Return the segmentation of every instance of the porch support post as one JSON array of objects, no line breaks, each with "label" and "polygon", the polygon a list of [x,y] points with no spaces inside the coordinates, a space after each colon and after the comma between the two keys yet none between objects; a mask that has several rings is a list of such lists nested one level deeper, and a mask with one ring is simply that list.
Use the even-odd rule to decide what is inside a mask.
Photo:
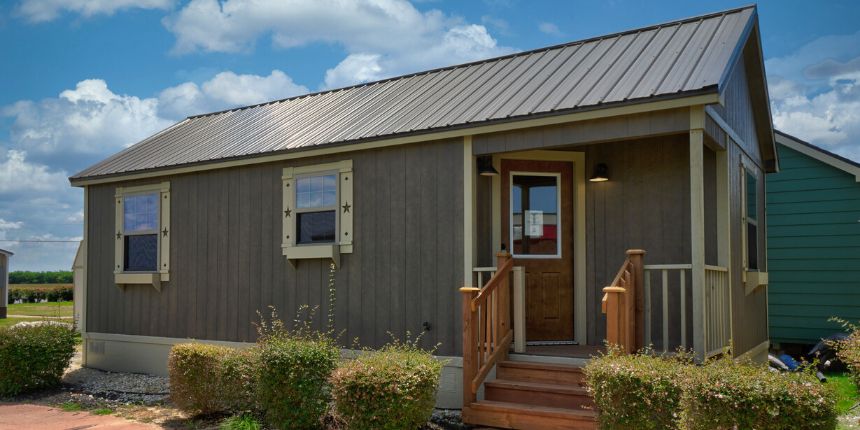
[{"label": "porch support post", "polygon": [[730,145],[728,141],[728,133],[726,133],[726,142],[723,142],[725,150],[716,152],[716,183],[717,237],[717,265],[727,269],[725,282],[729,293],[727,311],[729,315],[729,339],[734,339],[732,313],[732,270],[731,251],[732,247],[730,222],[731,214],[730,188],[731,184],[729,157]]},{"label": "porch support post", "polygon": [[705,256],[704,187],[703,170],[704,130],[705,117],[704,106],[694,106],[690,108],[689,155],[690,195],[690,219],[691,233],[690,237],[691,253],[692,305],[693,329],[693,346],[696,359],[700,361],[704,360],[704,310]]},{"label": "porch support post", "polygon": [[475,179],[475,159],[472,152],[472,135],[464,136],[463,153],[463,277],[462,286],[471,287],[473,280],[472,272],[475,265],[475,237],[474,220],[475,206],[475,192],[476,188]]}]

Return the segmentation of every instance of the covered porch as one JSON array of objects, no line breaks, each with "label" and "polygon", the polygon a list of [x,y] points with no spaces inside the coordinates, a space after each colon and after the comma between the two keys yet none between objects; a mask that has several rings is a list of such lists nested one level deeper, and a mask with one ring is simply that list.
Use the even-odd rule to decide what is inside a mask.
[{"label": "covered porch", "polygon": [[705,132],[706,116],[703,105],[594,119],[570,124],[467,137],[463,163],[469,170],[464,177],[473,179],[464,184],[465,205],[464,236],[469,238],[465,252],[468,268],[464,286],[481,288],[497,269],[496,254],[503,250],[513,259],[510,310],[515,353],[524,353],[527,348],[544,356],[554,350],[571,356],[572,346],[602,347],[608,336],[603,287],[617,286],[629,249],[642,249],[639,285],[632,297],[640,323],[635,332],[638,347],[650,346],[657,352],[670,352],[680,348],[693,351],[700,360],[723,351],[731,337],[729,274],[729,167],[727,149]]},{"label": "covered porch", "polygon": [[[549,381],[566,379],[610,342],[629,352],[647,347],[657,353],[691,352],[699,361],[726,352],[732,341],[732,249],[730,221],[732,178],[727,147],[706,131],[707,117],[704,106],[700,105],[585,120],[565,125],[466,137],[464,153],[464,201],[465,271],[462,296],[464,418],[481,424],[505,414],[505,406],[494,401],[527,397],[566,398],[561,404],[589,404],[580,375],[572,384],[556,384]],[[582,410],[564,410],[566,420],[589,420]]]}]

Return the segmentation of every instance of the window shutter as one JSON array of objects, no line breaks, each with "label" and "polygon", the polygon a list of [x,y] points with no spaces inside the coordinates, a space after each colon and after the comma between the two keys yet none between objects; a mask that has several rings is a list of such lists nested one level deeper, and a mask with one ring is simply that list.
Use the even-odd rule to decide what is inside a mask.
[{"label": "window shutter", "polygon": [[159,234],[160,246],[160,255],[159,270],[161,277],[161,281],[165,282],[169,281],[170,258],[170,237],[172,234],[170,222],[170,182],[162,182],[160,196],[160,230]]},{"label": "window shutter", "polygon": [[340,227],[340,236],[339,243],[341,246],[341,253],[351,253],[353,240],[353,221],[354,207],[355,203],[353,197],[353,183],[352,166],[350,162],[349,165],[340,168],[339,174],[340,186],[339,190],[340,202],[340,206],[338,210]]},{"label": "window shutter", "polygon": [[283,211],[281,215],[283,228],[282,244],[283,255],[287,255],[288,248],[292,247],[295,243],[294,220],[295,216],[294,212],[295,206],[295,194],[294,190],[295,186],[295,182],[293,172],[293,168],[284,168],[282,177]]},{"label": "window shutter", "polygon": [[115,232],[114,236],[115,248],[115,262],[114,273],[122,273],[123,269],[124,234],[123,227],[123,187],[117,187],[115,191]]}]

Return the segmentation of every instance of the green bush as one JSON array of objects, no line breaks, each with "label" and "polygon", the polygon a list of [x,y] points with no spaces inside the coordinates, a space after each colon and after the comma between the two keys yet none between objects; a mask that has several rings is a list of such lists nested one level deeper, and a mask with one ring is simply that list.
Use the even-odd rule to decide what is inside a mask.
[{"label": "green bush", "polygon": [[0,329],[0,397],[14,396],[24,392],[58,385],[75,352],[76,334],[74,330],[65,325],[56,325],[47,324],[37,326],[15,327]]},{"label": "green bush", "polygon": [[296,428],[303,429],[320,427],[330,399],[330,388],[327,380],[338,363],[339,351],[333,340],[322,335],[314,336],[305,336],[291,335],[284,332],[267,336],[260,340],[260,369],[258,377],[258,385],[259,401],[269,423],[278,428]]},{"label": "green bush", "polygon": [[184,411],[194,414],[207,414],[225,412],[240,412],[254,409],[255,384],[257,371],[255,350],[243,350],[208,344],[189,343],[175,345],[171,350],[168,361],[171,399],[175,405]]},{"label": "green bush", "polygon": [[680,415],[680,404],[682,393],[682,376],[686,365],[679,360],[661,358],[643,354],[625,355],[612,350],[608,354],[591,360],[584,370],[588,388],[599,411],[600,429],[677,429],[677,421]]},{"label": "green bush", "polygon": [[805,373],[774,373],[761,366],[742,363],[729,359],[722,359],[697,368],[687,376],[682,402],[684,410],[682,421],[687,429],[694,430],[729,429],[784,430],[801,428],[807,430],[836,429],[836,395],[829,386],[821,383],[812,375]]},{"label": "green bush", "polygon": [[837,356],[847,367],[855,384],[860,388],[860,330],[853,326],[845,324],[852,330],[848,337],[842,341],[836,342]]},{"label": "green bush", "polygon": [[21,285],[10,287],[8,294],[8,304],[12,304],[17,300],[21,300],[24,302],[34,302],[42,300],[47,300],[51,302],[64,301],[73,301],[74,289],[72,285],[37,285],[33,286]]},{"label": "green bush", "polygon": [[372,429],[416,429],[428,422],[435,404],[435,397],[443,364],[429,353],[409,344],[393,344],[377,352],[369,352],[353,360],[344,362],[333,374],[331,378],[334,403],[338,417],[346,423],[348,428],[357,430]]}]

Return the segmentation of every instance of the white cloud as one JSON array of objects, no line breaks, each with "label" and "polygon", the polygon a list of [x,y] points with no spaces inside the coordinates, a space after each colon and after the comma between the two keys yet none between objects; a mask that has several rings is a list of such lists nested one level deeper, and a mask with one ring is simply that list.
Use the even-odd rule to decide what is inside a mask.
[{"label": "white cloud", "polygon": [[128,9],[170,9],[173,5],[175,0],[23,0],[16,9],[17,14],[34,23],[50,21],[56,19],[62,12],[70,12],[86,17],[97,15],[111,15],[118,11]]},{"label": "white cloud", "polygon": [[164,20],[164,24],[177,38],[174,52],[181,54],[196,51],[223,52],[240,52],[252,49],[259,38],[271,35],[271,43],[278,48],[288,48],[316,43],[338,44],[346,49],[348,56],[326,74],[325,87],[340,86],[435,67],[485,58],[512,52],[509,48],[499,47],[483,25],[468,24],[457,18],[448,16],[437,10],[421,12],[405,0],[294,0],[290,1],[272,0],[191,0],[184,8]]},{"label": "white cloud", "polygon": [[[0,194],[11,193],[17,193],[27,191],[56,191],[66,189],[68,185],[66,171],[52,171],[46,166],[27,162],[25,151],[9,150],[4,157],[0,159]],[[4,226],[0,218],[0,229]]]},{"label": "white cloud", "polygon": [[846,157],[860,161],[860,66],[860,32],[849,35],[826,36],[813,41],[787,56],[769,59],[766,63],[774,124],[776,128]]},{"label": "white cloud", "polygon": [[304,86],[296,84],[290,77],[280,70],[274,70],[267,76],[244,74],[240,75],[232,72],[222,72],[200,85],[192,82],[186,82],[176,86],[165,89],[159,94],[158,99],[161,113],[172,118],[179,118],[190,115],[215,111],[238,106],[251,105],[307,93],[309,89]]},{"label": "white cloud", "polygon": [[[189,115],[267,101],[307,92],[307,88],[296,84],[283,71],[275,70],[268,75],[237,74],[232,72],[222,72],[203,82],[185,82],[162,91],[155,97],[142,98],[112,91],[103,79],[89,79],[78,82],[73,89],[66,90],[54,97],[39,101],[25,100],[0,108],[0,117],[11,118],[9,140],[0,144],[0,239],[10,239],[5,233],[14,229],[14,239],[79,240],[82,220],[82,191],[70,187],[67,176],[170,125],[178,119]],[[14,267],[23,270],[49,270],[68,269],[78,244],[65,242],[37,243],[0,242],[0,247],[15,252]]]},{"label": "white cloud", "polygon": [[139,140],[169,125],[171,121],[159,117],[157,100],[113,93],[102,79],[89,79],[78,82],[74,90],[65,90],[56,98],[51,98],[40,101],[20,101],[0,110],[1,115],[14,118],[11,129],[11,138],[16,147],[25,150],[33,156],[40,156],[61,153],[88,154],[103,154],[113,152]]},{"label": "white cloud", "polygon": [[23,225],[23,222],[18,221],[18,222],[7,221],[1,218],[0,219],[0,233],[7,231],[7,230],[18,229]]},{"label": "white cloud", "polygon": [[564,35],[557,25],[553,23],[549,22],[540,22],[538,26],[539,31],[545,34],[557,37],[561,37]]}]

